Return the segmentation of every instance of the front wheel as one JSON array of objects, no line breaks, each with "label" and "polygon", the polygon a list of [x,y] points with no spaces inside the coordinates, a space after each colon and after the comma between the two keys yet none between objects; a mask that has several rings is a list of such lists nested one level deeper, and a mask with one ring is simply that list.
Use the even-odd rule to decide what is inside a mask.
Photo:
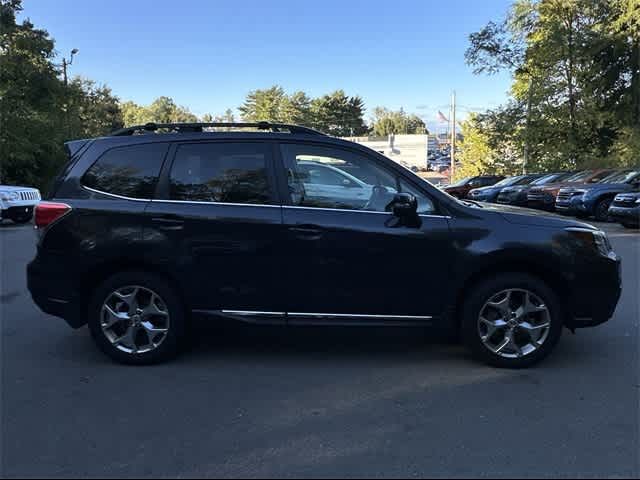
[{"label": "front wheel", "polygon": [[92,336],[100,349],[114,360],[121,363],[139,365],[158,363],[169,359],[176,355],[183,341],[185,330],[185,315],[182,303],[178,295],[162,277],[144,272],[124,272],[110,277],[97,288],[90,302],[88,323]]},{"label": "front wheel", "polygon": [[608,211],[610,206],[612,202],[612,198],[606,198],[599,201],[596,205],[594,211],[594,216],[597,221],[604,222],[609,222],[610,218]]},{"label": "front wheel", "polygon": [[475,357],[493,366],[504,368],[525,368],[537,363],[549,355],[556,345],[561,335],[563,324],[563,314],[558,298],[545,283],[532,276],[514,273],[500,275],[478,285],[471,291],[463,306],[461,327],[463,339]]}]

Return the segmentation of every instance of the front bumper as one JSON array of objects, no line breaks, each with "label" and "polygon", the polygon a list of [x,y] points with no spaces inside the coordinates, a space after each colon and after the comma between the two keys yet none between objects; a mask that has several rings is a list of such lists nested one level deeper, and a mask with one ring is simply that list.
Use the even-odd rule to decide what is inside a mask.
[{"label": "front bumper", "polygon": [[555,207],[556,211],[563,214],[574,215],[587,215],[589,212],[589,207],[584,201],[582,196],[577,195],[566,200],[556,200]]},{"label": "front bumper", "polygon": [[582,328],[595,326],[606,322],[613,316],[622,292],[621,262],[619,257],[612,252],[609,257],[593,258],[582,271],[577,273],[571,283],[571,289],[568,300],[571,316],[566,323],[569,328]]},{"label": "front bumper", "polygon": [[634,224],[640,224],[640,205],[632,207],[621,207],[613,205],[609,209],[609,215],[613,218],[618,221],[622,221],[627,222]]},{"label": "front bumper", "polygon": [[28,215],[33,215],[33,211],[34,207],[33,205],[25,205],[23,206],[12,206],[8,208],[4,209],[0,211],[0,218],[4,218],[11,219],[18,216],[27,214]]},{"label": "front bumper", "polygon": [[552,193],[544,192],[536,192],[532,193],[529,193],[527,197],[527,206],[530,208],[539,209],[549,211],[553,211],[555,208],[555,197]]},{"label": "front bumper", "polygon": [[507,205],[526,207],[528,206],[527,197],[508,195],[510,196],[503,195],[499,195],[497,199],[497,203]]}]

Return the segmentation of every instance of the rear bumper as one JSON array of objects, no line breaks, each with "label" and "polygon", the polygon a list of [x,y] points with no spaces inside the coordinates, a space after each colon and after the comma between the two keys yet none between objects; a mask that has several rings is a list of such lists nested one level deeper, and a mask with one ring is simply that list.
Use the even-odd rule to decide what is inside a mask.
[{"label": "rear bumper", "polygon": [[34,302],[42,311],[48,314],[62,318],[73,328],[79,328],[87,323],[83,311],[82,304],[74,286],[66,279],[70,277],[70,272],[65,273],[60,271],[58,276],[48,271],[35,260],[27,265],[27,286]]}]

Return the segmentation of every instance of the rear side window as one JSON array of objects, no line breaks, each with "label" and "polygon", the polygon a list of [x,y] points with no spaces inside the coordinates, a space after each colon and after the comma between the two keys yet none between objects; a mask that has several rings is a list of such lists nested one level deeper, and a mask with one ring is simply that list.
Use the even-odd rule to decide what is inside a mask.
[{"label": "rear side window", "polygon": [[251,204],[263,204],[270,203],[271,193],[267,170],[269,159],[269,146],[261,143],[200,143],[182,145],[178,147],[170,174],[170,198],[174,200]]},{"label": "rear side window", "polygon": [[148,199],[153,197],[155,187],[167,148],[167,143],[154,143],[114,148],[104,153],[89,169],[85,174],[82,181],[85,186],[102,192],[139,199]]}]

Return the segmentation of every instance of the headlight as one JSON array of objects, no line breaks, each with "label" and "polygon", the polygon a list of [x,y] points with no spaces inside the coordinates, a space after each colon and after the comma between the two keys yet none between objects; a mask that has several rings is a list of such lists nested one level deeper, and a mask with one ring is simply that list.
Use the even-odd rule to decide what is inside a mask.
[{"label": "headlight", "polygon": [[613,251],[607,236],[604,231],[577,227],[570,227],[565,230],[577,240],[584,245],[584,247],[595,251],[604,256],[608,256]]},{"label": "headlight", "polygon": [[573,196],[583,195],[587,192],[584,190],[575,190],[570,194]]},{"label": "headlight", "polygon": [[637,199],[636,199],[635,203],[638,204],[640,204],[640,197]]},{"label": "headlight", "polygon": [[3,200],[8,201],[18,200],[19,196],[17,192],[2,192],[1,191],[0,196]]}]

